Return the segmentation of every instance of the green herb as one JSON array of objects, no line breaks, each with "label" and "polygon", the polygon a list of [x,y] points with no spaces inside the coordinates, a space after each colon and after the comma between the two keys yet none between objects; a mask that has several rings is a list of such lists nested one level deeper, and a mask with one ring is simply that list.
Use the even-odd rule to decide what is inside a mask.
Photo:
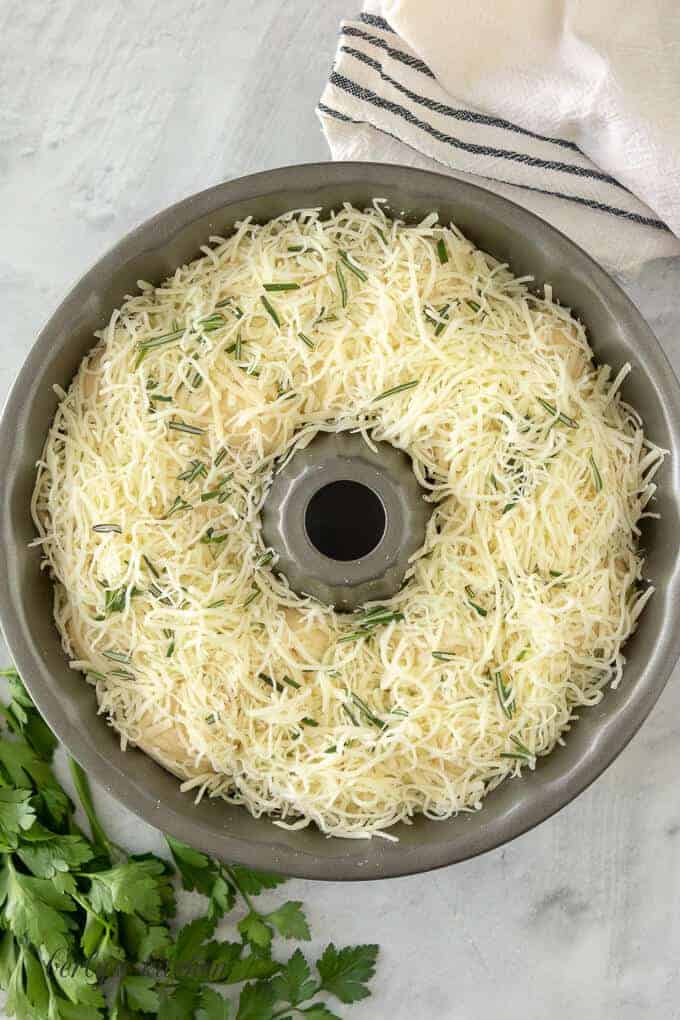
[{"label": "green herb", "polygon": [[144,562],[147,567],[156,579],[160,578],[160,573],[154,565],[145,554],[141,554],[141,558]]},{"label": "green herb", "polygon": [[106,658],[124,664],[129,664],[131,660],[131,657],[129,653],[124,653],[110,650],[102,652],[102,655]]},{"label": "green herb", "polygon": [[393,611],[389,610],[384,607],[377,607],[377,608],[354,618],[352,622],[360,629],[350,633],[338,639],[338,643],[346,643],[361,639],[365,637],[377,627],[392,622],[399,622],[404,620],[404,614],[399,611]]},{"label": "green herb", "polygon": [[529,762],[533,761],[535,758],[535,754],[529,750],[523,742],[514,735],[510,734],[510,739],[517,749],[517,752],[502,752],[500,757],[523,760]]},{"label": "green herb", "polygon": [[165,628],[163,631],[164,636],[169,642],[166,650],[165,657],[170,658],[174,654],[175,646],[175,635],[172,629]]},{"label": "green herb", "polygon": [[290,245],[287,249],[288,252],[292,252],[299,253],[303,252],[307,249],[302,245]]},{"label": "green herb", "polygon": [[222,300],[216,304],[215,308],[224,308],[228,306],[238,320],[243,319],[244,314],[241,308],[237,305],[233,305],[234,299],[233,297],[229,297]]},{"label": "green herb", "polygon": [[497,670],[495,673],[495,684],[497,696],[501,708],[505,716],[510,720],[514,713],[515,704],[513,692],[510,688],[505,686],[501,671]]},{"label": "green herb", "polygon": [[323,753],[327,754],[336,753],[337,753],[337,747],[336,745],[332,745],[332,746],[325,749]]},{"label": "green herb", "polygon": [[398,707],[390,710],[390,714],[403,718],[407,718],[409,714],[407,710]]},{"label": "green herb", "polygon": [[198,319],[197,326],[202,332],[212,332],[222,327],[226,321],[223,315],[219,313],[216,313],[199,320]]},{"label": "green herb", "polygon": [[178,495],[169,509],[161,519],[168,519],[177,513],[181,513],[192,509],[192,505],[185,501]]},{"label": "green herb", "polygon": [[171,396],[160,394],[152,394],[148,397],[151,401],[172,402],[173,398]]},{"label": "green herb", "polygon": [[142,593],[134,586],[129,589],[125,584],[117,589],[109,589],[105,591],[105,595],[104,616],[109,615],[115,612],[122,612],[126,608],[128,601],[128,590],[130,599]]},{"label": "green herb", "polygon": [[205,464],[198,460],[192,460],[188,468],[179,475],[177,476],[179,480],[183,480],[188,482],[192,482],[199,477],[207,477],[208,470]]},{"label": "green herb", "polygon": [[359,279],[363,282],[367,282],[368,278],[367,274],[361,269],[357,265],[350,257],[346,251],[339,250],[340,258],[344,265]]},{"label": "green herb", "polygon": [[481,307],[476,301],[470,300],[466,300],[466,304],[476,313],[480,312]]},{"label": "green herb", "polygon": [[300,285],[293,282],[283,282],[279,283],[268,283],[263,284],[264,290],[268,292],[279,292],[290,291],[300,289]]},{"label": "green herb", "polygon": [[603,483],[601,475],[591,452],[589,454],[589,460],[593,475],[596,491],[601,492],[603,488]]},{"label": "green herb", "polygon": [[298,332],[298,337],[302,342],[306,344],[306,346],[313,350],[315,349],[315,345],[308,336],[301,332]]},{"label": "green herb", "polygon": [[375,403],[392,396],[409,390],[417,386],[420,380],[411,380],[411,381],[395,386],[381,393],[377,396],[373,398],[372,402]]},{"label": "green herb", "polygon": [[342,704],[342,708],[345,713],[348,717],[351,723],[355,726],[360,726],[358,721],[347,704],[344,701]]},{"label": "green herb", "polygon": [[300,689],[302,685],[287,675],[282,676],[282,682],[287,685],[295,689]]},{"label": "green herb", "polygon": [[559,578],[563,576],[561,571],[549,570],[549,575],[554,578]]},{"label": "green herb", "polygon": [[302,724],[309,727],[318,727],[319,725],[318,721],[310,717],[303,717],[301,720]]},{"label": "green herb", "polygon": [[450,305],[447,303],[439,310],[438,314],[441,321],[438,322],[435,329],[435,336],[439,337],[446,327],[448,318]]},{"label": "green herb", "polygon": [[530,646],[526,646],[520,653],[516,658],[517,662],[523,661],[526,657],[530,650]]},{"label": "green herb", "polygon": [[346,280],[341,266],[338,261],[336,264],[336,274],[340,288],[341,300],[341,304],[343,308],[347,306],[348,294]]},{"label": "green herb", "polygon": [[233,473],[231,473],[222,479],[217,488],[202,493],[200,497],[201,502],[206,502],[216,498],[219,503],[223,503],[227,500],[229,493],[226,487],[233,477]]},{"label": "green herb", "polygon": [[215,467],[219,467],[227,455],[227,451],[225,447],[221,447],[214,459],[213,463]]},{"label": "green herb", "polygon": [[247,598],[243,604],[243,608],[247,607],[256,599],[262,594],[261,589],[254,587],[253,591]]},{"label": "green herb", "polygon": [[541,398],[537,398],[542,407],[558,421],[572,428],[578,428],[579,426],[576,420],[559,411],[556,406]]},{"label": "green herb", "polygon": [[376,232],[384,244],[388,244],[386,236],[383,230],[379,227],[373,224],[373,228]]},{"label": "green herb", "polygon": [[387,729],[387,724],[381,719],[375,715],[363,699],[353,692],[352,692],[350,696],[353,705],[358,708],[361,714],[363,715],[367,722],[381,730]]},{"label": "green herb", "polygon": [[468,605],[476,611],[481,617],[485,617],[488,615],[487,610],[482,607],[474,601],[474,592],[470,586],[466,586],[465,590],[468,597]]},{"label": "green herb", "polygon": [[437,242],[436,248],[438,257],[441,264],[446,264],[449,260],[449,256],[448,252],[447,247],[443,238],[440,238]]},{"label": "green herb", "polygon": [[498,491],[498,484],[494,474],[492,472],[489,477],[494,490]]},{"label": "green herb", "polygon": [[261,295],[260,299],[265,309],[272,319],[277,327],[281,327],[281,322],[278,314],[276,310],[269,300],[265,295]]},{"label": "green herb", "polygon": [[432,657],[437,660],[442,661],[453,661],[456,657],[456,653],[449,651],[432,651]]},{"label": "green herb", "polygon": [[205,434],[205,430],[195,426],[190,425],[180,420],[171,420],[168,424],[168,428],[181,432],[194,435],[201,435]]},{"label": "green herb", "polygon": [[270,563],[273,559],[274,555],[273,551],[270,550],[259,557],[256,562],[255,566],[259,568],[264,566]]},{"label": "green herb", "polygon": [[179,329],[169,333],[143,341],[139,341],[136,345],[137,357],[134,368],[138,368],[148,353],[153,350],[175,344],[184,336],[185,329]]},{"label": "green herb", "polygon": [[206,606],[207,609],[213,609],[217,608],[222,607],[226,604],[226,600],[223,599],[212,602]]},{"label": "green herb", "polygon": [[[75,819],[75,805],[54,776],[50,762],[57,742],[39,716],[15,671],[7,670],[12,702],[3,708],[10,733],[0,743],[3,780],[0,795],[0,985],[8,994],[5,1011],[21,1020],[154,1020],[272,1020],[295,1015],[312,1020],[333,1020],[328,997],[347,1004],[367,998],[379,951],[377,945],[327,946],[312,968],[300,949],[285,951],[285,940],[310,941],[311,934],[301,901],[289,900],[261,908],[256,899],[286,882],[281,876],[219,861],[167,835],[171,862],[149,853],[130,854],[112,842],[99,820],[87,776],[77,762],[69,761],[72,782],[91,833],[87,836]],[[173,921],[178,876],[184,888],[202,899],[203,914],[180,928]],[[217,926],[232,911],[235,916],[229,941],[216,937]],[[204,717],[208,726],[216,722],[216,712]]]},{"label": "green herb", "polygon": [[99,533],[115,533],[122,534],[122,528],[115,524],[97,524],[92,527],[92,531]]},{"label": "green herb", "polygon": [[222,544],[227,540],[228,536],[227,532],[220,534],[215,534],[213,527],[209,527],[199,541],[203,544]]}]

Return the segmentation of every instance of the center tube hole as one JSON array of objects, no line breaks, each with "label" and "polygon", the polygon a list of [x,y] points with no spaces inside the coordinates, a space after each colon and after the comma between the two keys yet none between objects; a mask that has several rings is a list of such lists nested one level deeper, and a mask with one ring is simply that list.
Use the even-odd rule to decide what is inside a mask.
[{"label": "center tube hole", "polygon": [[353,480],[339,480],[328,484],[317,491],[308,503],[305,514],[305,526],[308,537],[317,550],[327,557],[337,561],[357,560],[371,553],[379,544],[385,532],[386,516],[383,504],[378,495],[367,486]]}]

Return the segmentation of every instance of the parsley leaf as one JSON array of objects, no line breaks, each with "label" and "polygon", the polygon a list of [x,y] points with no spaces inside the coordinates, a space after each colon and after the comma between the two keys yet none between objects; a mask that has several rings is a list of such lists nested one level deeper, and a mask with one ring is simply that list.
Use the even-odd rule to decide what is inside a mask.
[{"label": "parsley leaf", "polygon": [[298,1004],[308,999],[316,993],[317,987],[316,982],[310,978],[310,968],[302,952],[298,948],[290,958],[280,974],[274,979],[273,984],[277,998],[294,1005]]},{"label": "parsley leaf", "polygon": [[31,791],[14,789],[0,789],[0,852],[7,852],[16,848],[19,842],[19,834],[32,826],[35,820],[35,812],[30,802],[32,796]]},{"label": "parsley leaf", "polygon": [[236,1020],[271,1020],[274,1011],[273,1007],[276,1000],[274,986],[268,981],[260,981],[254,984],[245,985],[240,995],[239,1004]]},{"label": "parsley leaf", "polygon": [[130,974],[123,978],[119,986],[119,995],[122,1001],[133,1010],[139,1012],[157,1012],[160,1004],[160,998],[156,986],[156,978],[146,975]]},{"label": "parsley leaf", "polygon": [[229,1020],[230,1012],[230,1005],[224,998],[211,988],[206,987],[202,990],[199,1002],[199,1008],[196,1014],[196,1020]]},{"label": "parsley leaf", "polygon": [[311,940],[311,933],[305,916],[301,909],[302,905],[301,901],[287,901],[278,909],[266,915],[267,920],[271,922],[280,934],[286,938],[293,938],[306,941]]},{"label": "parsley leaf", "polygon": [[317,968],[322,981],[321,988],[332,993],[344,1003],[351,1003],[365,998],[371,993],[365,984],[374,976],[378,949],[378,945],[362,945],[346,947],[339,950],[331,943],[326,948],[322,956],[317,963]]}]

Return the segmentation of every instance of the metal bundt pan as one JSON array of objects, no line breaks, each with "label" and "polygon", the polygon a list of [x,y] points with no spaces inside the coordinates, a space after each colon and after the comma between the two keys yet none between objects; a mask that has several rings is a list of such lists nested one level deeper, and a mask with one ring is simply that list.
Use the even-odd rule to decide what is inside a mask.
[{"label": "metal bundt pan", "polygon": [[[463,860],[495,847],[536,825],[573,799],[606,768],[628,743],[660,695],[680,650],[680,579],[677,565],[679,518],[680,389],[654,335],[624,293],[583,251],[543,221],[510,202],[467,183],[411,168],[367,163],[325,164],[287,167],[229,182],[191,197],[167,209],[128,235],[91,269],[66,298],[37,339],[10,393],[0,425],[0,476],[5,483],[0,522],[0,613],[9,649],[40,711],[72,754],[116,798],[148,822],[204,850],[238,862],[299,876],[324,879],[371,879],[423,871]],[[659,521],[648,522],[642,541],[647,553],[646,572],[658,589],[628,646],[624,680],[617,691],[608,691],[600,705],[583,712],[564,745],[539,763],[535,773],[505,783],[488,797],[482,810],[440,823],[422,818],[393,830],[400,842],[328,839],[313,827],[288,833],[264,818],[254,819],[245,809],[208,799],[195,806],[191,795],[180,793],[178,780],[138,750],[121,751],[116,734],[97,713],[94,691],[68,667],[53,620],[51,584],[40,570],[40,552],[28,544],[34,536],[29,511],[35,464],[57,404],[52,384],[67,387],[97,330],[140,278],[160,282],[180,264],[195,257],[208,235],[228,231],[236,220],[249,215],[262,222],[292,208],[317,205],[328,211],[347,201],[363,207],[375,197],[386,198],[394,212],[414,222],[435,208],[444,222],[454,221],[473,242],[509,264],[517,275],[533,274],[538,286],[550,282],[557,297],[585,321],[596,357],[617,369],[628,360],[634,367],[623,394],[642,414],[649,437],[671,452],[657,479]]]}]

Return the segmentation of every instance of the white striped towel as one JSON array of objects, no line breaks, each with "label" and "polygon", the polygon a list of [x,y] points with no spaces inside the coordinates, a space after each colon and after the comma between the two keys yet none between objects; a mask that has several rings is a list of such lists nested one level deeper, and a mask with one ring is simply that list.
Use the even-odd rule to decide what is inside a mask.
[{"label": "white striped towel", "polygon": [[680,254],[680,14],[676,0],[647,0],[638,6],[618,0],[561,0],[505,0],[502,6],[492,0],[460,3],[438,0],[371,0],[356,20],[343,22],[335,62],[317,110],[334,159],[367,160],[419,166],[470,181],[522,204],[564,232],[610,269],[631,271],[649,259]]}]

